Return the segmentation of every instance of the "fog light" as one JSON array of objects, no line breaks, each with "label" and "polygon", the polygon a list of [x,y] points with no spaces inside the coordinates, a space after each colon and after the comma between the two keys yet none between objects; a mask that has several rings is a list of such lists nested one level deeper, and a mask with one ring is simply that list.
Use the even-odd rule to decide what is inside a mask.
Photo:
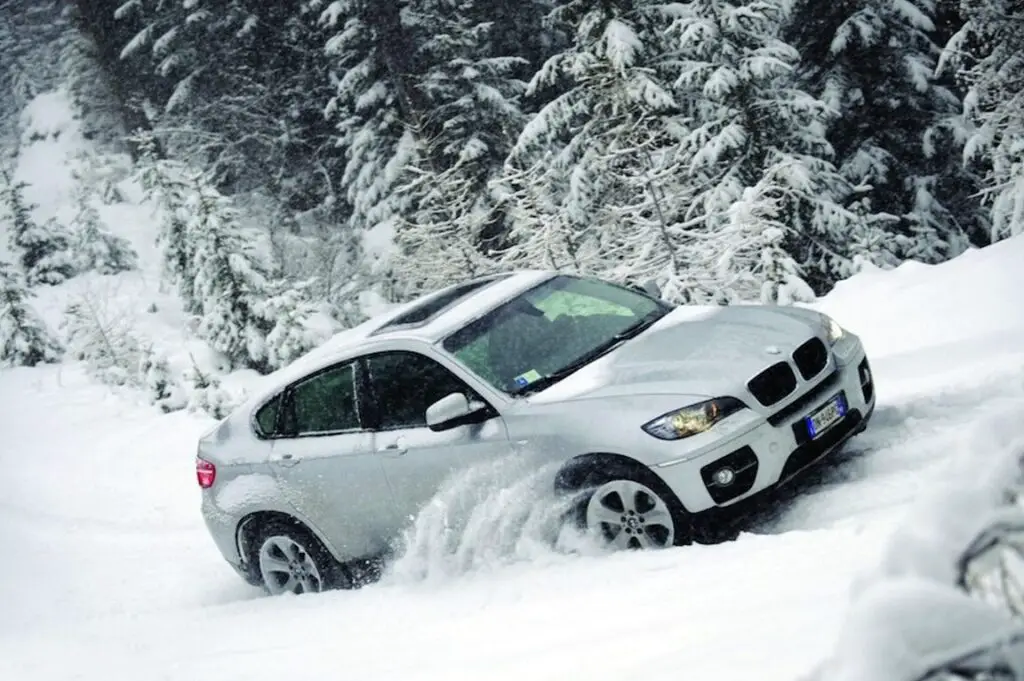
[{"label": "fog light", "polygon": [[727,486],[732,484],[735,479],[735,473],[731,468],[725,467],[716,471],[712,476],[715,483],[720,486]]}]

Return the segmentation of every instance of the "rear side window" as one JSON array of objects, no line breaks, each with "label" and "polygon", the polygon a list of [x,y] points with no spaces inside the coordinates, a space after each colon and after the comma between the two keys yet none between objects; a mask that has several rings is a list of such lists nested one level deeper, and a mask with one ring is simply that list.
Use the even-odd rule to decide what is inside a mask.
[{"label": "rear side window", "polygon": [[263,406],[257,413],[255,418],[257,429],[259,434],[266,437],[271,437],[276,434],[277,422],[282,400],[282,395],[277,395]]},{"label": "rear side window", "polygon": [[326,370],[292,387],[290,392],[282,430],[286,434],[292,436],[312,435],[355,430],[361,427],[356,396],[354,364],[350,363]]}]

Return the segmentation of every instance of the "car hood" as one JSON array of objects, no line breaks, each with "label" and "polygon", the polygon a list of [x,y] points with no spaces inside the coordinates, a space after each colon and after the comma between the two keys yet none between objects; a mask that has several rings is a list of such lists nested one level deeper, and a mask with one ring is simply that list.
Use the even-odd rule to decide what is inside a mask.
[{"label": "car hood", "polygon": [[649,329],[556,384],[530,398],[531,404],[634,395],[674,394],[705,398],[733,394],[758,372],[784,358],[799,345],[818,332],[814,316],[788,314],[781,308],[766,306],[684,306],[674,310]]}]

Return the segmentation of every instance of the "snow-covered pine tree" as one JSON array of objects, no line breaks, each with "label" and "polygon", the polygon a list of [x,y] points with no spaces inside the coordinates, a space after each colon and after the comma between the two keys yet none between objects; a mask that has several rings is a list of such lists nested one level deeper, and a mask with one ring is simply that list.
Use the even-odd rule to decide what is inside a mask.
[{"label": "snow-covered pine tree", "polygon": [[28,290],[19,274],[11,264],[0,260],[0,366],[34,366],[40,363],[55,363],[61,359],[62,347],[28,303],[32,293]]},{"label": "snow-covered pine tree", "polygon": [[21,110],[37,94],[57,85],[55,47],[65,26],[60,14],[60,3],[40,2],[36,0],[5,0],[0,6],[0,103],[0,163],[7,161],[6,157],[17,150],[18,120]]},{"label": "snow-covered pine tree", "polygon": [[[713,284],[698,297],[721,301],[744,299],[789,299],[809,292],[806,281],[821,290],[850,271],[856,258],[887,264],[892,262],[891,245],[884,240],[886,219],[855,206],[859,188],[847,181],[831,162],[833,150],[825,137],[830,114],[825,104],[792,84],[792,72],[800,57],[795,49],[779,37],[789,3],[784,0],[729,2],[725,0],[698,0],[674,7],[676,18],[669,35],[675,43],[677,97],[685,103],[693,125],[682,145],[688,161],[687,194],[693,198],[687,217],[703,254],[698,269],[718,271]],[[753,281],[744,273],[757,272]],[[877,251],[864,249],[869,242]]]},{"label": "snow-covered pine tree", "polygon": [[90,373],[102,382],[114,385],[137,384],[139,380],[138,369],[143,350],[130,318],[126,315],[109,308],[104,299],[90,293],[72,300],[65,309],[60,328],[65,335],[68,352],[74,359],[84,362]]},{"label": "snow-covered pine tree", "polygon": [[413,178],[401,190],[414,194],[416,208],[412,217],[400,223],[395,238],[397,251],[389,265],[397,284],[396,297],[404,298],[443,287],[455,282],[482,275],[498,268],[486,254],[488,230],[495,219],[494,209],[483,193],[479,175],[457,162],[453,167],[436,174],[420,169],[412,170]]},{"label": "snow-covered pine tree", "polygon": [[12,181],[10,176],[4,171],[0,171],[0,181],[4,182],[0,190],[0,198],[6,205],[11,223],[8,237],[12,251],[18,254],[28,285],[33,286],[42,284],[51,285],[59,284],[76,274],[69,248],[69,239],[64,227],[52,219],[41,225],[36,222],[31,213],[34,206],[27,203],[24,196],[25,183]]},{"label": "snow-covered pine tree", "polygon": [[417,145],[410,126],[415,116],[408,75],[414,71],[407,63],[410,52],[410,43],[401,26],[399,0],[336,0],[325,7],[321,21],[332,33],[326,44],[326,52],[332,59],[336,90],[326,107],[326,113],[336,126],[338,144],[345,152],[346,159],[338,190],[352,207],[348,225],[360,235],[378,229],[390,235],[398,217],[408,209],[408,198],[394,191],[402,182],[406,167],[415,163]]},{"label": "snow-covered pine tree", "polygon": [[984,172],[984,196],[990,212],[992,240],[1024,233],[1024,7],[1013,0],[961,0],[960,7],[966,21],[964,26],[947,44],[945,58],[959,68],[961,76],[969,89],[964,106],[965,118],[976,126],[965,148],[964,158]]},{"label": "snow-covered pine tree", "polygon": [[487,185],[498,172],[525,120],[518,100],[526,85],[515,75],[526,63],[524,59],[491,54],[493,23],[478,19],[481,10],[473,0],[416,0],[409,3],[402,15],[403,25],[417,47],[413,60],[421,71],[414,82],[418,112],[417,133],[420,149],[409,183],[399,189],[412,200],[408,218],[400,222],[396,239],[400,253],[392,268],[413,294],[433,289],[468,276],[474,276],[494,267],[483,255],[487,240],[503,232],[503,218]]},{"label": "snow-covered pine tree", "polygon": [[199,335],[206,340],[235,367],[245,367],[265,356],[261,335],[252,333],[254,298],[265,296],[269,267],[255,253],[251,239],[244,234],[239,223],[239,216],[230,199],[217,192],[209,176],[195,177],[186,200],[184,213],[189,217],[185,227],[186,238],[192,249],[187,268],[193,278],[191,297],[183,291],[186,307],[200,315]]},{"label": "snow-covered pine tree", "polygon": [[651,2],[577,0],[559,5],[549,16],[550,26],[574,35],[572,45],[549,59],[530,82],[527,94],[534,97],[541,91],[557,93],[525,127],[511,153],[501,184],[513,222],[510,247],[500,259],[507,266],[543,266],[591,273],[634,284],[656,279],[671,300],[689,300],[693,275],[686,252],[688,241],[681,222],[689,198],[680,182],[684,174],[677,151],[687,126],[672,90],[664,35],[672,23],[671,7]]},{"label": "snow-covered pine tree", "polygon": [[163,264],[163,281],[177,289],[187,311],[194,314],[198,312],[193,291],[194,275],[192,264],[194,253],[194,244],[188,239],[186,203],[194,178],[183,163],[158,157],[155,139],[150,135],[138,135],[135,139],[140,155],[136,177],[157,214],[160,226],[157,241]]},{"label": "snow-covered pine tree", "polygon": [[[145,96],[150,126],[186,109],[203,95],[204,77],[223,73],[231,63],[213,52],[219,47],[226,46],[222,36],[211,30],[211,23],[224,18],[224,6],[211,8],[208,3],[195,1],[172,3],[159,0],[124,0],[115,8],[114,16],[122,26],[131,25],[136,31],[120,49],[120,59],[137,63],[140,71],[156,71]],[[209,143],[209,138],[195,139],[202,129],[186,118],[181,117],[174,121],[177,129],[193,136],[191,142],[176,146],[175,150],[184,154],[203,152],[198,148]],[[165,147],[175,147],[174,140],[161,139]],[[211,69],[210,64],[218,64],[219,69]]]},{"label": "snow-covered pine tree", "polygon": [[[111,81],[110,73],[103,66],[99,47],[94,39],[77,29],[70,28],[63,33],[60,42],[60,75],[80,116],[83,134],[89,139],[97,141],[108,147],[116,147],[123,144],[126,133],[116,86]],[[79,3],[68,3],[68,12],[73,23],[79,23],[77,16],[80,10]]]},{"label": "snow-covered pine tree", "polygon": [[189,388],[189,392],[186,406],[191,411],[201,411],[218,420],[225,418],[236,405],[232,403],[231,395],[222,387],[218,377],[203,371],[193,359],[193,365],[185,374],[184,378]]},{"label": "snow-covered pine tree", "polygon": [[70,249],[70,241],[67,229],[53,217],[41,225],[31,225],[24,231],[17,233],[13,241],[16,246],[22,249],[22,263],[26,273],[26,279],[29,285],[58,285],[77,274]]},{"label": "snow-covered pine tree", "polygon": [[[10,160],[6,157],[16,148],[18,114],[24,105],[24,93],[20,91],[20,75],[24,69],[23,63],[19,56],[19,35],[12,30],[13,24],[4,17],[0,21],[0,54],[4,55],[3,69],[0,69],[0,143],[0,163],[5,164]],[[6,11],[5,7],[0,11]]]},{"label": "snow-covered pine tree", "polygon": [[322,116],[323,105],[334,91],[329,75],[329,58],[323,53],[324,29],[318,26],[319,0],[284,3],[255,0],[198,0],[184,3],[159,0],[127,0],[116,10],[122,24],[132,23],[139,28],[123,47],[123,57],[155,72],[158,86],[145,93],[154,106],[154,120],[169,154],[215,176],[220,190],[230,193],[261,192],[294,209],[307,210],[324,202],[333,192],[334,173],[341,153],[332,143],[333,125]]},{"label": "snow-covered pine tree", "polygon": [[960,100],[950,80],[934,77],[939,51],[934,41],[944,39],[936,25],[937,0],[846,0],[824,3],[813,0],[797,0],[787,35],[802,53],[800,82],[838,114],[829,123],[828,139],[835,149],[835,163],[851,183],[871,188],[866,193],[873,210],[898,217],[888,229],[898,237],[893,242],[897,255],[935,263],[960,253],[978,233],[976,202],[972,197],[978,181],[958,160],[966,132],[959,120]]},{"label": "snow-covered pine tree", "polygon": [[154,350],[151,346],[143,349],[139,367],[139,372],[141,384],[148,396],[151,404],[158,407],[165,413],[176,411],[185,407],[187,403],[182,388],[172,375],[168,359],[165,354]]},{"label": "snow-covered pine tree", "polygon": [[78,210],[72,222],[73,244],[72,250],[76,271],[80,273],[91,271],[104,275],[111,275],[137,268],[138,257],[128,240],[112,233],[102,225],[99,212],[86,196],[80,196]]},{"label": "snow-covered pine tree", "polygon": [[231,200],[216,190],[210,176],[195,176],[186,204],[186,235],[193,249],[189,266],[193,282],[192,299],[186,301],[188,307],[195,310],[200,319],[197,333],[235,367],[245,367],[264,372],[279,368],[326,339],[309,326],[311,318],[318,310],[304,297],[305,287],[288,286],[276,277],[276,268],[267,254],[259,253],[257,235],[241,225],[238,213]]},{"label": "snow-covered pine tree", "polygon": [[261,333],[265,333],[264,352],[260,359],[268,368],[275,370],[284,367],[327,340],[341,329],[322,308],[311,301],[310,290],[314,282],[310,281],[287,284],[279,279],[269,283],[266,296],[254,302],[252,311]]}]

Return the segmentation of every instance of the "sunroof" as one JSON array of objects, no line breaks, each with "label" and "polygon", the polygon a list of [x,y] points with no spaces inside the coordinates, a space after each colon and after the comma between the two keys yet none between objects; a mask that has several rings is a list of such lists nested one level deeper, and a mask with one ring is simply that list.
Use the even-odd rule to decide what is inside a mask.
[{"label": "sunroof", "polygon": [[408,328],[422,325],[455,303],[485,286],[510,276],[509,274],[499,274],[473,280],[453,287],[428,299],[377,329],[374,334],[380,333],[399,328]]}]

